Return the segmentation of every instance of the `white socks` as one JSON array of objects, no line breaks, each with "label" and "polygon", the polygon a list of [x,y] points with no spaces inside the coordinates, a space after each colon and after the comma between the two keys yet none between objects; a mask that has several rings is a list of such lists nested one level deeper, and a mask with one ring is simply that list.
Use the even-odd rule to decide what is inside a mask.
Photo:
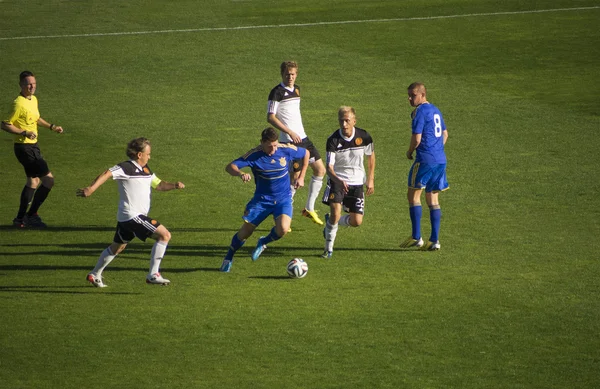
[{"label": "white socks", "polygon": [[151,252],[150,269],[150,273],[151,275],[159,272],[159,267],[162,259],[165,253],[168,244],[164,242],[157,241],[154,245]]},{"label": "white socks", "polygon": [[350,223],[350,215],[346,214],[346,215],[341,216],[338,222],[339,225],[342,226],[347,227],[351,226]]},{"label": "white socks", "polygon": [[325,251],[329,252],[333,251],[334,241],[335,241],[338,229],[338,224],[332,225],[328,223],[326,223],[325,232]]},{"label": "white socks", "polygon": [[311,180],[308,186],[308,195],[305,208],[309,211],[314,211],[315,202],[318,197],[323,184],[323,177],[312,176]]},{"label": "white socks", "polygon": [[92,273],[96,274],[97,276],[101,276],[102,273],[106,266],[114,259],[116,255],[115,255],[110,251],[110,247],[107,247],[101,254],[98,260],[96,265],[92,271]]}]

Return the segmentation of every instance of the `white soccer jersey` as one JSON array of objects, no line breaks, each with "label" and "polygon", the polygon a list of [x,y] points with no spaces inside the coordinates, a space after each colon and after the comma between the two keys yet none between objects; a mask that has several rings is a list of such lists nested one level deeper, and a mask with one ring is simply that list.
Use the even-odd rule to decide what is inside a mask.
[{"label": "white soccer jersey", "polygon": [[[303,139],[307,137],[302,123],[302,119],[300,111],[300,87],[296,84],[292,89],[288,88],[282,83],[273,88],[269,94],[267,110],[268,114],[274,114],[279,120]],[[284,132],[280,131],[279,141],[285,143],[291,143],[293,139]]]},{"label": "white soccer jersey", "polygon": [[350,138],[345,138],[340,129],[337,130],[328,138],[326,147],[327,155],[327,165],[332,166],[335,173],[338,177],[349,185],[363,185],[366,181],[366,173],[364,167],[364,156],[372,154],[374,150],[372,138],[365,130],[355,127]]},{"label": "white soccer jersey", "polygon": [[134,161],[130,160],[116,165],[108,170],[112,171],[113,180],[117,181],[120,198],[117,219],[121,223],[132,219],[140,215],[147,216],[149,212],[151,203],[151,189],[157,185],[160,181],[152,172],[148,166],[142,167]]}]

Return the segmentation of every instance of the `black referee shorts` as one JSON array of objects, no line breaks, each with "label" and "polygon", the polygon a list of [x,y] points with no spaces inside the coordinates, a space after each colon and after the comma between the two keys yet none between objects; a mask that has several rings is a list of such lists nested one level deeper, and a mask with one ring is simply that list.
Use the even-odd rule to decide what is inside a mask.
[{"label": "black referee shorts", "polygon": [[27,177],[43,177],[50,173],[50,170],[47,163],[44,159],[38,146],[37,143],[31,144],[14,143],[14,151],[15,155],[24,168]]}]

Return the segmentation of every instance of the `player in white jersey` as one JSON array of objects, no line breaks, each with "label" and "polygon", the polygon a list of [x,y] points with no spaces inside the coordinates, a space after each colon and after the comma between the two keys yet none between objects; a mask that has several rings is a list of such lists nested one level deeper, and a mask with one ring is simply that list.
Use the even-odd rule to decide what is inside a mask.
[{"label": "player in white jersey", "polygon": [[[282,82],[273,88],[269,94],[267,110],[267,121],[280,131],[279,143],[293,143],[297,146],[307,149],[310,153],[309,165],[313,171],[313,175],[308,186],[308,195],[305,207],[301,213],[317,224],[323,225],[323,221],[319,217],[315,209],[315,203],[323,183],[323,178],[325,174],[325,168],[318,151],[305,132],[300,111],[300,87],[295,84],[298,70],[297,62],[287,61],[280,64]],[[298,177],[301,167],[300,161],[294,161],[293,167],[295,172],[294,179]],[[292,198],[296,189],[292,187]]]},{"label": "player in white jersey", "polygon": [[[338,111],[338,120],[341,127],[328,138],[326,146],[328,181],[323,197],[323,203],[330,205],[330,214],[325,215],[326,220],[324,229],[325,249],[322,258],[331,258],[334,244],[339,226],[359,227],[362,223],[364,212],[364,192],[363,187],[366,182],[367,195],[374,194],[374,183],[375,155],[372,138],[368,132],[355,126],[356,122],[356,113],[353,107],[341,106]],[[363,160],[367,155],[368,167],[368,173],[365,172]],[[350,214],[342,216],[342,209]]]},{"label": "player in white jersey", "polygon": [[153,284],[168,285],[170,281],[162,277],[159,271],[159,267],[171,236],[170,232],[156,220],[149,218],[148,213],[150,209],[152,188],[161,191],[169,191],[175,189],[182,189],[186,186],[181,182],[171,183],[160,180],[150,169],[147,164],[150,158],[151,148],[149,140],[142,137],[130,141],[127,147],[127,154],[130,160],[117,164],[100,175],[87,187],[77,190],[76,194],[81,197],[89,197],[103,184],[110,178],[117,181],[120,198],[117,216],[117,225],[112,244],[102,252],[94,269],[88,274],[86,279],[96,287],[105,287],[102,276],[102,272],[115,257],[124,250],[129,242],[136,237],[144,241],[148,238],[156,240],[151,252],[150,269],[146,279],[146,283]]}]

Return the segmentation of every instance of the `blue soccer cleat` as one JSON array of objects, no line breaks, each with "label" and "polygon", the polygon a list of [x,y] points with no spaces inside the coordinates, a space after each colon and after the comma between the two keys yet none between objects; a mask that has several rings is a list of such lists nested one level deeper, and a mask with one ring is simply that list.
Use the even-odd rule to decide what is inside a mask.
[{"label": "blue soccer cleat", "polygon": [[254,249],[251,255],[252,260],[255,261],[257,260],[267,247],[267,246],[262,244],[262,240],[264,237],[264,236],[259,238],[256,248]]},{"label": "blue soccer cleat", "polygon": [[221,271],[219,272],[230,272],[233,260],[230,260],[225,258],[223,261],[221,266],[219,270]]}]

